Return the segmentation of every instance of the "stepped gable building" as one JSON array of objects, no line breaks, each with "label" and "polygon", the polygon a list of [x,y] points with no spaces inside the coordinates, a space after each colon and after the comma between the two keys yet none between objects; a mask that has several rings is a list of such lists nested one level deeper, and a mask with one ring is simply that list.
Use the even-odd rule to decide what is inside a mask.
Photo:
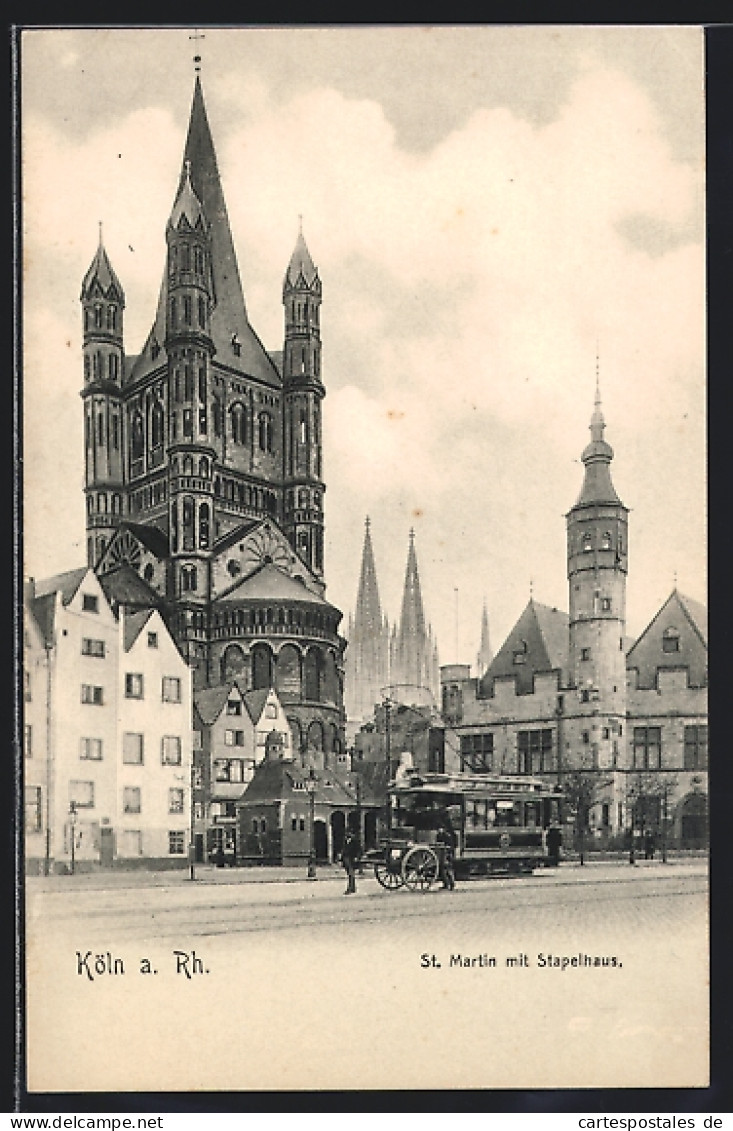
[{"label": "stepped gable building", "polygon": [[340,612],[325,599],[322,439],[321,280],[300,231],[283,280],[284,342],[282,351],[268,354],[249,321],[200,81],[197,75],[180,177],[165,232],[166,262],[154,323],[139,355],[124,352],[125,293],[101,241],[82,285],[87,555],[108,594],[146,584],[193,671],[196,689],[240,679],[249,690],[274,686],[288,713],[297,749],[317,766],[343,748],[343,639],[339,636]]},{"label": "stepped gable building", "polygon": [[390,671],[389,682],[391,698],[404,703],[428,704],[438,702],[440,680],[437,644],[433,637],[432,630],[426,622],[422,598],[416,551],[414,530],[410,530],[409,543],[400,621],[393,629],[390,650]]},{"label": "stepped gable building", "polygon": [[375,705],[382,700],[389,678],[389,652],[390,642],[388,622],[382,611],[370,530],[370,519],[366,517],[365,532],[355,615],[349,618],[348,645],[346,656],[346,708],[349,721],[363,720],[372,716]]},{"label": "stepped gable building", "polygon": [[450,665],[441,671],[443,716],[458,742],[446,734],[447,769],[540,775],[560,784],[584,774],[590,830],[603,841],[646,827],[688,848],[704,844],[707,833],[707,621],[704,607],[674,591],[636,642],[625,636],[626,583],[628,571],[628,510],[615,491],[610,472],[613,450],[604,438],[605,426],[598,389],[590,427],[591,439],[581,456],[585,472],[579,498],[566,516],[569,614],[531,600],[481,677],[471,680],[468,665]]}]

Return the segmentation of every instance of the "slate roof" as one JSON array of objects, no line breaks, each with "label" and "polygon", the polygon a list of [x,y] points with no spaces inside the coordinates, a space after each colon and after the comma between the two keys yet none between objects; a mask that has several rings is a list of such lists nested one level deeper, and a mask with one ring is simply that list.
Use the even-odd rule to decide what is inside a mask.
[{"label": "slate roof", "polygon": [[100,576],[99,580],[106,597],[111,604],[119,606],[136,606],[148,609],[159,607],[161,598],[136,571],[130,564],[124,564],[118,569]]},{"label": "slate roof", "polygon": [[[479,685],[481,696],[485,697],[493,694],[493,681],[500,677],[516,677],[517,694],[531,694],[535,675],[558,670],[562,675],[567,671],[569,614],[530,599],[528,604],[489,666]],[[524,663],[514,663],[515,653],[524,653]]]},{"label": "slate roof", "polygon": [[307,589],[305,585],[286,574],[271,562],[263,565],[244,578],[216,599],[216,604],[246,600],[273,600],[296,601],[315,604],[325,607],[333,607],[320,596]]},{"label": "slate roof", "polygon": [[[212,276],[215,304],[211,314],[211,336],[215,345],[216,364],[220,363],[236,373],[250,376],[271,387],[280,388],[282,383],[280,375],[248,320],[238,266],[199,76],[196,76],[194,93],[180,179],[174,199],[178,201],[186,180],[186,163],[190,161],[190,180],[192,191],[201,203],[206,220],[210,227]],[[163,276],[155,322],[129,379],[136,382],[160,366],[165,355],[167,292],[167,269]],[[238,354],[232,347],[233,338],[240,344]],[[153,358],[153,343],[158,345],[160,352]]]},{"label": "slate roof", "polygon": [[[252,779],[243,794],[239,805],[244,806],[260,805],[296,797],[308,800],[307,790],[294,788],[295,784],[304,782],[310,772],[294,762],[266,759],[256,767]],[[322,805],[353,807],[356,803],[356,792],[354,775],[350,775],[350,784],[346,784],[340,775],[330,768],[317,771],[317,782],[315,792],[315,804]]]},{"label": "slate roof", "polygon": [[243,698],[252,722],[256,725],[262,715],[270,691],[269,687],[260,689],[243,692]]},{"label": "slate roof", "polygon": [[67,606],[73,598],[88,571],[88,567],[85,566],[35,582],[35,597],[41,597],[60,592],[63,604]]},{"label": "slate roof", "polygon": [[231,683],[211,688],[204,688],[194,692],[194,704],[204,724],[208,726],[212,725],[220,715],[229,697],[233,684]]},{"label": "slate roof", "polygon": [[169,545],[167,535],[156,526],[129,522],[120,524],[120,529],[126,528],[151,552],[160,560],[166,559],[169,554]]},{"label": "slate roof", "polygon": [[133,644],[152,615],[153,609],[147,609],[128,613],[124,616],[123,625],[123,645],[125,652],[129,651]]}]

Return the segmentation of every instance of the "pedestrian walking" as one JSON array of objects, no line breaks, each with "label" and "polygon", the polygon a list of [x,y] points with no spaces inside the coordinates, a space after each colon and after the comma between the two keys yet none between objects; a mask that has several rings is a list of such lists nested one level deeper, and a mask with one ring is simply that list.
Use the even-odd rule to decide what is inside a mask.
[{"label": "pedestrian walking", "polygon": [[342,854],[342,863],[347,875],[347,885],[344,895],[356,893],[356,870],[361,854],[361,846],[358,834],[354,830],[350,829],[346,832]]},{"label": "pedestrian walking", "polygon": [[649,829],[644,833],[644,853],[645,859],[654,859],[655,845],[655,835],[653,830]]},{"label": "pedestrian walking", "polygon": [[440,865],[439,877],[445,890],[455,890],[455,862],[456,836],[449,818],[446,814],[437,834],[437,843],[443,847],[439,855]]},{"label": "pedestrian walking", "polygon": [[546,838],[548,857],[547,855],[547,865],[554,867],[559,866],[560,852],[562,841],[562,835],[560,827],[553,823],[548,829]]}]

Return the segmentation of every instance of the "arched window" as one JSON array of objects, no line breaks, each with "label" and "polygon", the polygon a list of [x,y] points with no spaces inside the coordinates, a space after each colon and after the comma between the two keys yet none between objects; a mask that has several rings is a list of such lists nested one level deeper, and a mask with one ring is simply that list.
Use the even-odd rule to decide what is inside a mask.
[{"label": "arched window", "polygon": [[110,353],[108,360],[108,368],[110,380],[115,381],[117,380],[119,370],[118,367],[118,356],[114,353]]},{"label": "arched window", "polygon": [[182,512],[183,528],[183,550],[194,550],[194,503],[192,497],[186,496],[183,500]]},{"label": "arched window", "polygon": [[134,460],[142,457],[144,449],[144,430],[143,417],[139,410],[136,410],[133,415],[131,429],[131,453]]},{"label": "arched window", "polygon": [[175,502],[171,508],[171,548],[174,553],[178,550],[178,514]]},{"label": "arched window", "polygon": [[231,432],[233,441],[242,444],[247,443],[247,413],[245,407],[240,403],[235,403],[231,409]]},{"label": "arched window", "polygon": [[197,570],[195,566],[191,565],[186,565],[181,567],[180,580],[180,587],[182,592],[197,590]]},{"label": "arched window", "polygon": [[190,246],[188,243],[184,243],[181,248],[181,269],[188,272],[191,268],[191,263]]},{"label": "arched window", "polygon": [[273,659],[271,649],[266,644],[256,644],[252,650],[252,681],[254,690],[273,687]]},{"label": "arched window", "polygon": [[205,457],[201,457],[199,461],[198,473],[200,477],[205,478],[208,476],[209,468],[208,459]]},{"label": "arched window", "polygon": [[271,416],[267,413],[261,413],[259,417],[259,443],[260,449],[264,452],[272,452],[272,441],[273,437],[272,420]]},{"label": "arched window", "polygon": [[97,435],[98,443],[100,446],[104,444],[104,415],[100,412],[97,417]]},{"label": "arched window", "polygon": [[88,381],[91,375],[91,360],[88,354],[85,354],[84,359],[84,372],[85,380]]},{"label": "arched window", "polygon": [[223,418],[221,402],[218,398],[214,398],[212,406],[214,434],[217,437],[221,437],[222,433],[222,422]]},{"label": "arched window", "polygon": [[308,438],[307,429],[307,420],[305,412],[301,410],[299,421],[299,441],[302,443],[306,443]]},{"label": "arched window", "polygon": [[176,329],[177,323],[177,300],[175,296],[170,299],[170,319],[172,327]]},{"label": "arched window", "polygon": [[97,513],[107,513],[107,499],[105,494],[100,493],[97,497]]},{"label": "arched window", "polygon": [[194,265],[195,271],[199,274],[203,274],[204,270],[204,257],[202,248],[197,245],[194,249]]},{"label": "arched window", "polygon": [[208,503],[205,502],[200,505],[199,512],[199,544],[200,548],[205,549],[209,548],[210,538],[210,508]]},{"label": "arched window", "polygon": [[198,296],[198,323],[200,328],[204,328],[206,323],[206,305],[203,296]]},{"label": "arched window", "polygon": [[110,331],[115,331],[117,324],[117,315],[116,306],[110,305],[107,309],[107,329]]},{"label": "arched window", "polygon": [[94,505],[94,500],[92,496],[88,495],[86,500],[87,504],[87,513],[91,515],[93,513]]},{"label": "arched window", "polygon": [[102,328],[102,308],[101,304],[97,303],[94,307],[94,324],[96,328]]},{"label": "arched window", "polygon": [[319,650],[311,647],[306,654],[304,666],[304,690],[306,700],[316,702],[321,701],[323,661]]},{"label": "arched window", "polygon": [[164,436],[164,410],[157,400],[153,406],[151,414],[151,444],[153,448],[162,447]]},{"label": "arched window", "polygon": [[189,401],[193,399],[194,392],[193,375],[190,365],[186,365],[184,371],[184,396],[185,400]]},{"label": "arched window", "polygon": [[207,394],[206,367],[200,366],[198,372],[198,393],[199,399],[202,403],[206,404]]},{"label": "arched window", "polygon": [[184,322],[187,326],[192,324],[192,301],[191,296],[187,294],[183,296],[183,312]]}]

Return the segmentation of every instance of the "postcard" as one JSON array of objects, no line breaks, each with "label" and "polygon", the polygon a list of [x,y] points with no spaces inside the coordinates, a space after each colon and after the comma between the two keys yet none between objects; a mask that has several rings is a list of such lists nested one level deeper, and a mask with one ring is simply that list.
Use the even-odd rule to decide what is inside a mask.
[{"label": "postcard", "polygon": [[27,27],[20,35],[20,153],[22,177],[24,612],[23,737],[26,1054],[29,1093],[407,1089],[704,1088],[708,1083],[708,806],[703,29],[694,26]]}]

